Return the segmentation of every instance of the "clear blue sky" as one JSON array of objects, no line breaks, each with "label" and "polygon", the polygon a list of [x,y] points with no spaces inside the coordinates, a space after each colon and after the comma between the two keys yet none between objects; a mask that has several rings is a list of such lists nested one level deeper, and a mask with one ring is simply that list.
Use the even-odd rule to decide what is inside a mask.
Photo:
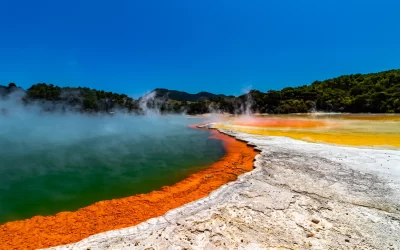
[{"label": "clear blue sky", "polygon": [[58,1],[54,0],[0,0],[0,85],[12,82],[25,88],[37,82],[51,83],[62,86],[84,86],[137,96],[156,87],[162,87],[190,92],[208,91],[217,93],[238,94],[250,86],[261,91],[305,84],[343,74],[373,72],[400,67],[400,1],[344,0],[281,0],[277,1],[257,0],[182,0],[161,1],[149,0],[104,1],[84,0]]}]

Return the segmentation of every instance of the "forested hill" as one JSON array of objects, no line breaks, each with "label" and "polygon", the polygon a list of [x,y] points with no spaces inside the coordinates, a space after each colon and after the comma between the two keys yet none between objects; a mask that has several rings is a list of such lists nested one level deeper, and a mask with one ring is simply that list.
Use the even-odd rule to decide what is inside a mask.
[{"label": "forested hill", "polygon": [[[198,114],[210,112],[225,112],[238,114],[246,112],[273,113],[277,114],[296,113],[302,113],[316,111],[335,112],[372,113],[400,113],[400,69],[375,73],[346,75],[322,81],[316,81],[308,85],[285,88],[279,91],[271,90],[264,92],[253,90],[246,94],[238,97],[212,94],[207,92],[201,92],[197,94],[190,94],[176,90],[160,89],[154,90],[155,98],[142,98],[135,100],[126,95],[80,87],[76,88],[64,87],[62,88],[51,84],[39,83],[30,87],[21,100],[26,105],[41,103],[45,110],[67,109],[83,112],[110,112],[118,110],[124,110],[128,112],[142,113],[145,108],[156,108],[164,113],[173,113],[186,112],[190,114]],[[17,91],[24,91],[11,82],[8,86],[0,86],[0,98],[4,98]]]},{"label": "forested hill", "polygon": [[279,91],[270,91],[263,93],[255,90],[252,94],[256,103],[252,110],[257,110],[261,112],[276,113],[286,113],[307,112],[311,110],[341,112],[351,112],[358,113],[362,112],[381,113],[400,113],[400,69],[376,73],[345,75],[335,78],[322,81],[316,81],[310,84],[294,88],[285,88]]},{"label": "forested hill", "polygon": [[217,95],[212,93],[206,92],[200,92],[196,94],[191,94],[184,92],[175,90],[171,90],[160,88],[158,88],[153,91],[156,93],[156,97],[163,97],[167,96],[167,98],[171,100],[191,102],[207,101],[211,98],[221,97],[223,98],[227,96],[223,95]]},{"label": "forested hill", "polygon": [[79,87],[75,88],[69,87],[61,87],[50,84],[40,83],[32,85],[29,89],[25,90],[17,87],[14,83],[11,83],[7,86],[0,86],[0,98],[16,99],[12,95],[12,93],[24,91],[23,95],[19,94],[16,98],[20,97],[21,102],[26,105],[37,105],[47,111],[63,110],[64,111],[95,112],[110,112],[116,110],[125,110],[129,112],[138,110],[138,102],[124,94],[119,94],[105,91]]}]

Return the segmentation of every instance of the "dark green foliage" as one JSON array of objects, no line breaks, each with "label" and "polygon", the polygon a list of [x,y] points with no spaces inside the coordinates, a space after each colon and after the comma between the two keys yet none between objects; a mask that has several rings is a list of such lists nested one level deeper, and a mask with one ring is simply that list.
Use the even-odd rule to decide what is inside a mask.
[{"label": "dark green foliage", "polygon": [[[265,93],[255,90],[238,97],[212,94],[207,92],[202,92],[195,94],[165,89],[155,89],[155,99],[147,100],[141,107],[158,109],[162,113],[180,113],[185,111],[189,114],[200,114],[210,112],[223,112],[237,114],[248,112],[273,113],[277,114],[296,113],[303,113],[313,111],[365,113],[400,113],[400,70],[391,70],[378,73],[346,75],[323,81],[315,81],[309,85],[285,88],[279,91],[271,90]],[[142,99],[134,100],[126,95],[80,87],[76,88],[67,87],[63,88],[50,84],[38,83],[29,88],[26,93],[25,103],[36,101],[51,103],[54,108],[61,107],[83,112],[110,112],[114,110],[124,110],[138,113],[142,112],[139,103]],[[15,90],[20,89],[13,82],[6,86],[0,86],[0,96],[6,96]]]},{"label": "dark green foliage", "polygon": [[8,87],[9,89],[13,88],[17,88],[16,84],[14,83],[9,83]]},{"label": "dark green foliage", "polygon": [[190,103],[187,107],[187,113],[190,114],[202,114],[210,112],[206,102],[193,102],[195,103]]},{"label": "dark green foliage", "polygon": [[53,101],[60,100],[61,88],[52,84],[48,85],[44,83],[37,83],[39,84],[32,85],[27,91],[27,96],[32,99],[41,100]]},{"label": "dark green foliage", "polygon": [[253,112],[282,113],[302,113],[312,111],[339,112],[349,112],[358,113],[362,112],[379,113],[400,113],[399,105],[400,103],[400,70],[390,70],[378,73],[346,75],[323,81],[316,81],[309,85],[292,88],[285,88],[280,91],[269,91],[266,93],[255,91],[251,93],[255,104],[251,107]]},{"label": "dark green foliage", "polygon": [[196,94],[190,94],[185,92],[173,90],[159,88],[154,90],[156,93],[156,97],[166,97],[169,99],[178,101],[195,102],[201,101],[205,101],[211,98],[218,97],[224,97],[224,95],[217,95],[207,92],[200,92]]},{"label": "dark green foliage", "polygon": [[93,89],[79,87],[75,88],[67,87],[61,88],[52,84],[39,83],[31,86],[26,92],[25,103],[36,102],[45,102],[46,106],[46,110],[50,110],[60,108],[63,110],[67,110],[86,112],[110,112],[116,109],[131,111],[138,110],[138,102],[124,94],[117,94],[117,93],[101,91]]}]

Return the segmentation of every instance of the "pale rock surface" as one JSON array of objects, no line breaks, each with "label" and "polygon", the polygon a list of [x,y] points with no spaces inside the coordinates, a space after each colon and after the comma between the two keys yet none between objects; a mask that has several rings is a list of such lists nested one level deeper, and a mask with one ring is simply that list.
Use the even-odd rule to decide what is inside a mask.
[{"label": "pale rock surface", "polygon": [[239,177],[237,181],[226,184],[207,197],[171,211],[161,217],[151,219],[134,227],[107,232],[92,236],[77,243],[53,248],[54,249],[179,249],[339,249],[400,249],[400,151],[376,149],[344,147],[304,142],[282,137],[272,137],[253,135],[228,131],[221,131],[246,141],[262,152],[256,157],[254,170]]}]

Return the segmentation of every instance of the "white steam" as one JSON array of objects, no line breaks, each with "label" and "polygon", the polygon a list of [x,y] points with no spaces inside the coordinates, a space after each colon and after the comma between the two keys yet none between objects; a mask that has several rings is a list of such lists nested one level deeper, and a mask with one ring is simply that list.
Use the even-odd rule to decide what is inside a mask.
[{"label": "white steam", "polygon": [[[91,114],[66,111],[62,109],[45,112],[41,103],[30,103],[25,106],[21,100],[22,94],[13,94],[5,99],[0,99],[0,223],[9,220],[25,218],[37,214],[40,210],[35,210],[36,198],[41,197],[44,203],[57,203],[58,208],[47,207],[44,213],[49,214],[64,210],[72,204],[68,209],[76,209],[102,199],[115,198],[113,189],[125,188],[122,195],[131,195],[137,192],[149,192],[142,186],[151,185],[155,188],[161,188],[156,185],[166,185],[165,180],[176,173],[175,166],[184,166],[189,169],[195,167],[190,164],[208,164],[222,156],[223,150],[218,141],[208,139],[208,132],[188,128],[188,124],[201,123],[198,119],[190,119],[183,115],[161,115],[146,104],[150,102],[157,104],[154,93],[150,93],[141,101],[141,107],[147,115],[136,115],[119,112],[112,114]],[[79,185],[83,188],[97,185],[101,190],[89,195],[84,204],[73,203],[80,194],[79,189],[69,187]],[[31,197],[26,197],[21,200],[12,197],[22,197],[16,193],[36,193]],[[29,214],[21,214],[17,211],[25,211],[22,207],[30,207]],[[149,184],[144,178],[156,180]],[[96,178],[91,177],[96,173]]]},{"label": "white steam", "polygon": [[252,110],[252,106],[253,106],[255,102],[254,101],[251,94],[252,86],[253,85],[248,85],[250,86],[246,86],[242,91],[243,94],[244,92],[245,97],[245,101],[241,106],[241,111],[243,115],[249,116],[253,114]]}]

